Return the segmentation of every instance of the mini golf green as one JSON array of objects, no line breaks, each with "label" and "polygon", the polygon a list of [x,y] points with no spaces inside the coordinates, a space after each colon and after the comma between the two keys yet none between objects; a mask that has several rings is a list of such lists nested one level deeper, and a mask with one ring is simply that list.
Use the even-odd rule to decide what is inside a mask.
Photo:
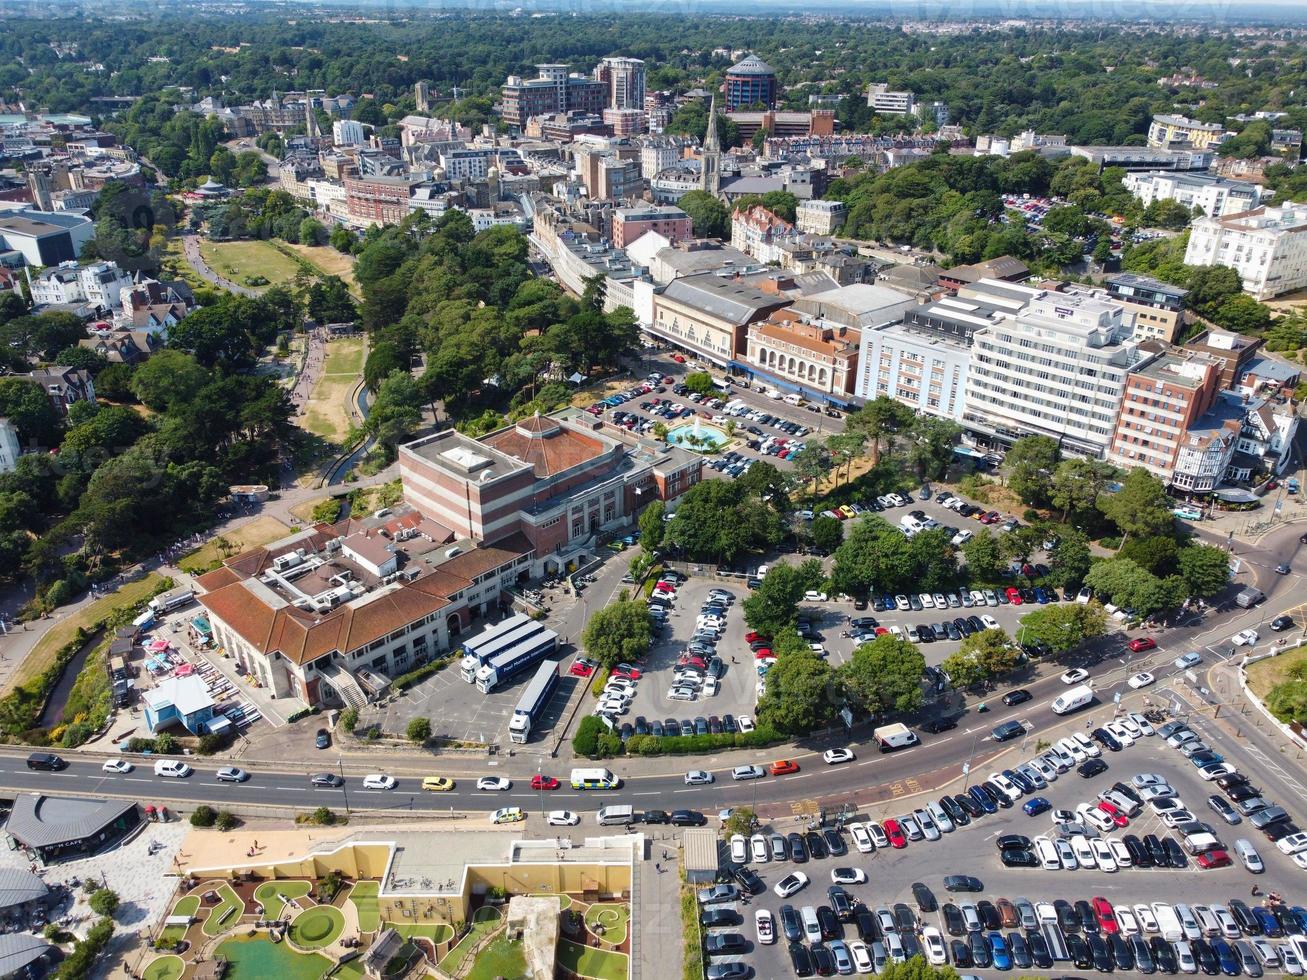
[{"label": "mini golf green", "polygon": [[235,925],[243,914],[244,903],[229,885],[223,883],[217,890],[220,900],[205,919],[202,930],[205,935],[212,937]]},{"label": "mini golf green", "polygon": [[289,880],[283,881],[273,880],[259,885],[254,894],[254,899],[263,906],[265,918],[275,920],[280,918],[287,899],[300,899],[309,895],[312,887],[311,882],[300,880]]},{"label": "mini golf green", "polygon": [[344,915],[340,910],[330,906],[316,906],[301,913],[292,921],[289,931],[289,940],[301,949],[317,950],[328,946],[338,938],[344,929]]},{"label": "mini golf green", "polygon": [[602,941],[619,946],[626,938],[630,914],[628,906],[623,903],[599,903],[590,906],[585,913],[585,924],[590,931],[598,936],[595,926],[599,925],[603,927]]},{"label": "mini golf green", "polygon": [[173,955],[168,955],[155,958],[147,965],[142,974],[143,980],[179,980],[185,968],[185,964],[181,957]]},{"label": "mini golf green", "polygon": [[378,905],[379,883],[375,881],[360,881],[353,886],[349,894],[349,899],[356,908],[358,916],[360,929],[365,932],[376,932],[380,926],[379,910]]},{"label": "mini golf green", "polygon": [[[194,917],[200,908],[200,897],[196,895],[190,895],[182,898],[176,902],[171,912],[171,916],[181,916]],[[165,926],[160,936],[160,940],[166,943],[174,943],[179,942],[185,938],[188,927],[177,925],[175,926]]]},{"label": "mini golf green", "polygon": [[280,980],[320,980],[333,966],[331,960],[318,953],[298,953],[284,942],[274,943],[264,933],[251,937],[243,936],[233,937],[222,942],[215,952],[230,962],[228,977],[232,980],[266,980],[271,977]]}]

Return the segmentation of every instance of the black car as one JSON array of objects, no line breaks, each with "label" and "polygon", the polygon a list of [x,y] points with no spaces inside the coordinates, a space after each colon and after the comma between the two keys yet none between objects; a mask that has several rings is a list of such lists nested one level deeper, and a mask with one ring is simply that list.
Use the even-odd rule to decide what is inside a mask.
[{"label": "black car", "polygon": [[831,856],[842,856],[847,854],[847,846],[840,832],[832,828],[828,828],[822,832],[823,840]]},{"label": "black car", "polygon": [[1114,967],[1113,956],[1105,939],[1096,933],[1085,936],[1091,954],[1094,968],[1100,972],[1112,972]]},{"label": "black car", "polygon": [[900,933],[900,940],[905,958],[909,960],[922,955],[922,950],[916,934],[917,933],[911,932]]},{"label": "black car", "polygon": [[671,813],[670,818],[670,824],[677,826],[700,826],[706,823],[706,818],[703,813],[691,810],[676,810]]},{"label": "black car", "polygon": [[893,907],[892,912],[898,930],[901,935],[915,931],[918,926],[917,917],[910,907],[903,903],[896,903]]},{"label": "black car", "polygon": [[853,902],[849,893],[839,886],[831,886],[828,890],[828,895],[833,912],[838,920],[845,923],[852,921],[853,917]]},{"label": "black car", "polygon": [[814,831],[809,831],[804,835],[804,839],[807,845],[809,853],[814,860],[825,859],[828,855],[828,851],[822,836]]},{"label": "black car", "polygon": [[645,810],[643,816],[643,821],[647,824],[670,824],[670,816],[666,811],[660,810]]},{"label": "black car", "polygon": [[1178,969],[1177,957],[1173,945],[1158,935],[1150,939],[1150,950],[1159,971],[1168,974],[1175,974]]},{"label": "black car", "polygon": [[781,905],[779,915],[782,931],[786,939],[792,942],[800,941],[803,937],[803,927],[798,912],[790,905]]},{"label": "black car", "polygon": [[1029,932],[1027,939],[1032,959],[1036,967],[1043,969],[1050,969],[1053,965],[1053,959],[1049,951],[1045,938],[1038,931]]},{"label": "black car", "polygon": [[999,850],[1015,849],[1028,850],[1033,846],[1031,839],[1021,834],[1003,834],[998,837],[996,841],[996,845]]},{"label": "black car", "polygon": [[1142,936],[1131,936],[1131,947],[1135,960],[1135,970],[1141,973],[1148,974],[1156,973],[1156,964],[1148,943]]},{"label": "black car", "polygon": [[1088,902],[1082,899],[1075,902],[1073,907],[1080,920],[1081,927],[1086,934],[1098,932],[1100,927],[1098,920]]},{"label": "black car", "polygon": [[1100,727],[1094,729],[1091,733],[1094,739],[1110,751],[1115,752],[1120,752],[1123,748],[1123,744],[1105,729]]},{"label": "black car", "polygon": [[1090,758],[1076,768],[1077,773],[1084,778],[1090,778],[1108,770],[1108,765],[1102,758]]},{"label": "black car", "polygon": [[742,917],[735,909],[723,908],[715,908],[701,912],[701,925],[708,928],[738,925],[742,922]]},{"label": "black car", "polygon": [[917,727],[921,730],[929,733],[936,734],[951,730],[957,727],[957,719],[949,717],[940,717],[921,722]]},{"label": "black car", "polygon": [[1058,925],[1064,933],[1070,934],[1078,932],[1080,928],[1080,919],[1073,907],[1068,901],[1060,899],[1054,901],[1053,905],[1057,918]]},{"label": "black car", "polygon": [[814,964],[813,959],[807,947],[800,942],[793,941],[787,946],[792,969],[796,977],[811,977],[814,973]]},{"label": "black car", "polygon": [[960,808],[972,819],[978,819],[985,815],[985,810],[970,796],[966,794],[955,794],[952,798],[954,802]]},{"label": "black car", "polygon": [[1013,807],[1012,801],[1004,790],[992,781],[988,780],[981,784],[984,789],[988,791],[992,799],[1000,807],[1005,809]]},{"label": "black car", "polygon": [[1145,847],[1148,851],[1154,865],[1163,868],[1167,867],[1169,864],[1165,848],[1156,834],[1148,834],[1143,837],[1142,842]]},{"label": "black car", "polygon": [[937,901],[933,893],[924,883],[918,882],[912,883],[912,891],[920,911],[924,913],[934,912],[938,906]]},{"label": "black car", "polygon": [[979,892],[983,890],[983,885],[976,877],[965,875],[945,875],[944,880],[945,890],[951,892]]},{"label": "black car", "polygon": [[325,749],[330,747],[331,743],[331,736],[327,729],[321,728],[316,731],[315,738],[315,747],[318,749]]},{"label": "black car", "polygon": [[955,939],[950,942],[950,948],[951,958],[954,966],[958,968],[968,968],[973,966],[970,946],[968,945],[968,941],[961,939]]},{"label": "black car", "polygon": [[809,858],[805,840],[802,834],[795,832],[791,832],[786,837],[790,852],[790,860],[795,863],[806,863]]},{"label": "black car", "polygon": [[747,943],[742,933],[729,932],[727,933],[711,933],[705,939],[705,951],[709,956],[718,955],[726,955],[743,953],[747,948]]},{"label": "black car", "polygon": [[968,939],[972,963],[976,968],[987,969],[992,965],[992,957],[990,947],[983,933],[976,932],[970,935]]},{"label": "black car", "polygon": [[860,939],[867,944],[880,939],[881,933],[874,915],[864,906],[860,904],[855,907],[854,922]]},{"label": "black car", "polygon": [[1014,706],[1031,700],[1033,696],[1030,691],[1023,689],[1016,689],[1004,695],[1002,699],[1004,704],[1008,706]]},{"label": "black car", "polygon": [[968,933],[960,910],[954,903],[946,903],[941,908],[945,929],[950,936],[962,936]]},{"label": "black car", "polygon": [[976,903],[976,911],[985,930],[993,931],[1001,928],[1001,918],[994,904],[987,900],[982,900]]},{"label": "black car", "polygon": [[1232,899],[1228,904],[1229,909],[1243,933],[1249,936],[1261,935],[1262,931],[1261,924],[1257,917],[1245,903],[1238,899]]},{"label": "black car", "polygon": [[843,938],[843,929],[833,910],[829,906],[824,905],[817,907],[816,912],[823,939]]},{"label": "black car", "polygon": [[1129,834],[1123,836],[1122,840],[1130,855],[1133,867],[1148,868],[1153,866],[1154,862],[1151,854],[1137,835]]},{"label": "black car", "polygon": [[1218,959],[1210,944],[1206,939],[1201,938],[1190,941],[1190,946],[1199,970],[1205,975],[1214,976],[1220,972]]},{"label": "black car", "polygon": [[1035,868],[1040,866],[1040,860],[1029,850],[1008,849],[1000,852],[1000,861],[1005,867],[1024,868]]},{"label": "black car", "polygon": [[1114,933],[1108,936],[1108,942],[1112,952],[1116,968],[1123,971],[1131,971],[1134,967],[1134,956],[1133,951],[1128,941],[1118,933]]},{"label": "black car", "polygon": [[732,874],[743,888],[751,895],[758,895],[765,891],[766,887],[759,876],[751,868],[741,867],[734,870]]},{"label": "black car", "polygon": [[1065,941],[1068,953],[1075,966],[1079,969],[1090,969],[1093,965],[1093,957],[1085,938],[1077,934],[1072,933],[1065,936]]},{"label": "black car", "polygon": [[1277,632],[1293,628],[1295,624],[1293,617],[1288,615],[1281,615],[1272,620],[1270,624],[1271,630]]},{"label": "black car", "polygon": [[1019,932],[1009,932],[1006,937],[1014,967],[1018,969],[1027,969],[1031,967],[1033,961],[1029,945],[1024,937]]},{"label": "black car", "polygon": [[1168,864],[1171,868],[1182,869],[1186,867],[1188,863],[1188,857],[1178,841],[1173,838],[1168,836],[1162,841],[1167,853]]},{"label": "black car", "polygon": [[970,816],[953,797],[945,796],[938,801],[941,808],[945,811],[956,826],[967,826],[970,821]]}]

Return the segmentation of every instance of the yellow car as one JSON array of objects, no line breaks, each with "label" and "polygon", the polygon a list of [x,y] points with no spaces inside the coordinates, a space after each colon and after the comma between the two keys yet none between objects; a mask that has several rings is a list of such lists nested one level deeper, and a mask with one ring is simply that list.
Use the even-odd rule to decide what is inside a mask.
[{"label": "yellow car", "polygon": [[422,790],[441,792],[455,789],[455,780],[446,777],[431,776],[422,778]]},{"label": "yellow car", "polygon": [[838,508],[838,511],[848,519],[852,519],[858,516],[856,511],[851,505],[843,505]]},{"label": "yellow car", "polygon": [[504,824],[518,822],[524,820],[526,816],[521,807],[515,806],[498,809],[491,814],[492,823],[497,824]]}]

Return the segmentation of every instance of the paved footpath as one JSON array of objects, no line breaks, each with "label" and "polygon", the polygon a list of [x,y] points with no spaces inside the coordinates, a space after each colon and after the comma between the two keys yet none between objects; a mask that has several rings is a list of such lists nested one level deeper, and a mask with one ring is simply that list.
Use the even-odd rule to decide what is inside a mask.
[{"label": "paved footpath", "polygon": [[632,898],[633,920],[638,926],[632,933],[631,974],[633,980],[651,980],[664,977],[676,977],[682,975],[682,926],[680,918],[680,891],[679,840],[676,834],[651,835],[645,858],[635,864],[635,884]]}]

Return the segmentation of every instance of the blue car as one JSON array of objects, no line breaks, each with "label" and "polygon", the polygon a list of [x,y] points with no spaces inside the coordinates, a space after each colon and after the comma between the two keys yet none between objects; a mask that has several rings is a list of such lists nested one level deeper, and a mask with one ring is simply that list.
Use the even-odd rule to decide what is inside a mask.
[{"label": "blue car", "polygon": [[1257,919],[1265,936],[1269,938],[1278,938],[1284,934],[1275,915],[1267,909],[1258,906],[1251,910]]},{"label": "blue car", "polygon": [[993,814],[997,812],[998,807],[988,793],[978,786],[972,786],[967,792],[975,802],[984,810],[986,814]]},{"label": "blue car", "polygon": [[1023,803],[1023,810],[1029,816],[1033,817],[1044,813],[1050,810],[1052,806],[1051,802],[1045,798],[1041,797],[1035,797]]},{"label": "blue car", "polygon": [[1307,908],[1300,906],[1294,906],[1289,910],[1297,921],[1299,926],[1299,933],[1307,935]]},{"label": "blue car", "polygon": [[1002,934],[997,932],[988,933],[988,939],[994,968],[1004,970],[1012,969],[1012,961],[1009,948],[1006,940]]},{"label": "blue car", "polygon": [[1242,972],[1239,960],[1232,947],[1223,939],[1218,938],[1211,940],[1212,951],[1216,953],[1221,971],[1228,976],[1238,976]]}]

